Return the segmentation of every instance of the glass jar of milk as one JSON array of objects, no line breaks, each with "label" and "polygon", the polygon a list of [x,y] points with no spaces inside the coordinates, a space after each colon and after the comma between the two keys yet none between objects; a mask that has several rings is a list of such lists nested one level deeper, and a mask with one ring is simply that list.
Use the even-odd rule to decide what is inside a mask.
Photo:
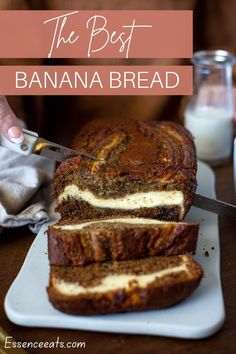
[{"label": "glass jar of milk", "polygon": [[231,156],[233,137],[233,101],[232,78],[232,66],[235,61],[234,56],[228,52],[221,50],[213,51],[201,51],[194,53],[193,59],[194,69],[194,87],[193,94],[185,112],[185,127],[191,132],[195,139],[198,158],[207,162],[212,165],[218,165],[227,161]]}]

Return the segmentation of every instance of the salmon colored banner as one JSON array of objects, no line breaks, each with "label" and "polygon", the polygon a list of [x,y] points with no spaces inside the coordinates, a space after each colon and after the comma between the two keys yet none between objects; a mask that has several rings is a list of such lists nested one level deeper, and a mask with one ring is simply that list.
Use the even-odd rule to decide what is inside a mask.
[{"label": "salmon colored banner", "polygon": [[0,95],[192,95],[192,66],[5,66],[0,68]]},{"label": "salmon colored banner", "polygon": [[92,11],[14,11],[0,11],[0,58],[108,58],[190,58],[192,54],[192,11]]}]

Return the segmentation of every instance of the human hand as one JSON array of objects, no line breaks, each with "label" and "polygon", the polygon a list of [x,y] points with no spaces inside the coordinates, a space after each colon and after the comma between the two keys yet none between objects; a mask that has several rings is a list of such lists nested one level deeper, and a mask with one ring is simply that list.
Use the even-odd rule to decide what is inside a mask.
[{"label": "human hand", "polygon": [[12,142],[19,144],[23,142],[24,138],[20,124],[14,113],[11,109],[9,105],[5,96],[0,96],[0,130],[4,135],[7,138]]}]

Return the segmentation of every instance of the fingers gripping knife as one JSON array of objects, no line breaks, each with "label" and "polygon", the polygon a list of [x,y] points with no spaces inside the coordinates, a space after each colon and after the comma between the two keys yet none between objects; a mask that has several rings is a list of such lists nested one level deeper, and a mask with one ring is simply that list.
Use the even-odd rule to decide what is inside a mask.
[{"label": "fingers gripping knife", "polygon": [[[7,139],[0,132],[0,146],[4,147],[10,150],[27,156],[31,154],[39,155],[56,161],[61,162],[70,157],[77,156],[81,156],[93,160],[102,160],[90,155],[85,152],[79,152],[60,145],[41,138],[39,137],[37,133],[24,129],[23,130],[24,136],[24,140],[22,144],[18,144],[12,143]],[[231,204],[226,203],[222,201],[211,199],[207,197],[195,194],[193,205],[201,209],[209,211],[223,216],[230,217],[236,219],[236,206]]]},{"label": "fingers gripping knife", "polygon": [[84,152],[79,152],[60,145],[41,138],[39,137],[37,133],[24,129],[23,128],[24,140],[21,144],[16,144],[11,142],[0,132],[0,146],[4,147],[10,150],[27,156],[31,154],[34,154],[46,157],[47,158],[61,162],[70,157],[76,156],[80,156],[94,160],[98,160],[97,158],[88,154]]}]

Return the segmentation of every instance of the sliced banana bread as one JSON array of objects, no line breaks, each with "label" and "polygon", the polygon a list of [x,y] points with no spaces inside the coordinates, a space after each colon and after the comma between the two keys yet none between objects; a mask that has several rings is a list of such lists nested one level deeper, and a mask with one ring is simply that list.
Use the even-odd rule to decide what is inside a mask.
[{"label": "sliced banana bread", "polygon": [[48,227],[48,243],[49,261],[51,265],[84,265],[88,263],[105,261],[110,260],[126,260],[146,257],[156,255],[168,255],[183,254],[187,252],[194,252],[196,248],[199,224],[193,224],[181,222],[164,222],[151,219],[126,217],[122,218],[116,218],[95,220],[87,222],[83,222],[75,224],[64,221]]},{"label": "sliced banana bread", "polygon": [[133,260],[117,262],[93,263],[83,267],[69,266],[51,266],[50,279],[50,284],[48,288],[48,293],[49,299],[55,308],[63,312],[80,315],[93,315],[120,312],[155,309],[158,309],[174,305],[186,298],[196,289],[202,277],[203,273],[201,267],[187,255],[180,255],[165,257],[167,256],[150,257],[137,260]]}]

